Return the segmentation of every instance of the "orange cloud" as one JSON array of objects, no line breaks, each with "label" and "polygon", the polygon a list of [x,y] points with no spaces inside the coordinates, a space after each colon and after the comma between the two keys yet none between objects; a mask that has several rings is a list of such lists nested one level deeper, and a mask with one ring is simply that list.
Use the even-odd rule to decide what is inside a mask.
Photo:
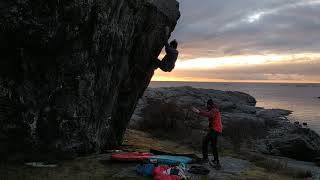
[{"label": "orange cloud", "polygon": [[284,55],[271,54],[263,56],[261,55],[236,56],[232,56],[213,58],[200,58],[182,61],[178,61],[173,72],[169,73],[165,73],[159,70],[155,74],[153,81],[185,81],[218,82],[293,82],[302,82],[319,83],[320,81],[319,71],[320,67],[320,54],[312,53],[314,54],[308,53],[302,54]]}]

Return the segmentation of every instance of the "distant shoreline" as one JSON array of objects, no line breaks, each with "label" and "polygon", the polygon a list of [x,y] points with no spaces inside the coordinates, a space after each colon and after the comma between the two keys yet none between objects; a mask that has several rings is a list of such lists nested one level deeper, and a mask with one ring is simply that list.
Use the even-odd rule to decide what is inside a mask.
[{"label": "distant shoreline", "polygon": [[215,82],[207,81],[209,82],[201,81],[151,81],[150,83],[156,82],[157,84],[158,82],[163,83],[167,82],[174,83],[208,83],[225,84],[232,84],[230,83],[235,84],[280,84],[278,85],[284,84],[288,84],[295,85],[299,84],[304,85],[304,84],[309,85],[320,85],[320,82],[309,82],[305,83],[299,82],[295,83],[291,82],[226,82],[228,81],[224,82]]}]

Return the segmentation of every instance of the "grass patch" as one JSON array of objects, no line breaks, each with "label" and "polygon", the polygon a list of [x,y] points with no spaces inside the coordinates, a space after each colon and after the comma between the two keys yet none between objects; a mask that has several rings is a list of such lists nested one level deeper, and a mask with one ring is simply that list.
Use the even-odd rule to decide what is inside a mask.
[{"label": "grass patch", "polygon": [[266,171],[262,168],[254,168],[241,174],[242,179],[251,180],[291,180],[294,178],[283,175],[275,173],[271,173]]},{"label": "grass patch", "polygon": [[141,151],[148,152],[151,148],[154,149],[170,152],[175,153],[190,153],[193,151],[188,147],[169,140],[160,140],[146,133],[140,131],[127,129],[126,133],[124,137],[124,142],[123,144],[125,149],[130,148],[126,150]]},{"label": "grass patch", "polygon": [[[243,152],[234,155],[236,156],[236,157],[247,160],[251,162],[255,165],[255,167],[251,173],[249,170],[249,176],[252,177],[259,179],[261,178],[264,179],[309,179],[313,176],[312,175],[311,171],[295,168],[288,167],[288,161],[284,159],[274,159],[265,155],[257,153],[243,151]],[[253,174],[257,172],[257,175]]]},{"label": "grass patch", "polygon": [[268,158],[267,159],[259,161],[256,161],[255,163],[258,167],[262,167],[263,168],[268,172],[275,172],[278,174],[280,174],[300,179],[304,179],[312,177],[312,175],[311,171],[309,171],[288,167],[288,162],[285,160],[276,160]]},{"label": "grass patch", "polygon": [[59,167],[55,168],[35,168],[22,165],[2,165],[0,172],[0,179],[9,180],[54,180],[58,179],[75,180],[77,179],[82,180],[95,180],[110,179],[114,179],[112,176],[119,171],[118,167],[116,165],[114,166],[107,167],[100,163],[94,155],[89,157],[85,157],[76,159],[77,160],[67,161],[61,162]]}]

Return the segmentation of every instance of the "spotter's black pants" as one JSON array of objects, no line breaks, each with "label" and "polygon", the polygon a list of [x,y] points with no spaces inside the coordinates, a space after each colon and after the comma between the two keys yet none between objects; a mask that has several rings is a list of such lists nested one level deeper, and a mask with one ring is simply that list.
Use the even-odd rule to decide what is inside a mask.
[{"label": "spotter's black pants", "polygon": [[208,149],[209,143],[211,144],[213,156],[214,156],[214,161],[219,162],[218,149],[217,151],[218,135],[221,134],[217,132],[211,129],[210,129],[206,135],[203,139],[202,145],[202,149],[203,159],[208,159]]}]

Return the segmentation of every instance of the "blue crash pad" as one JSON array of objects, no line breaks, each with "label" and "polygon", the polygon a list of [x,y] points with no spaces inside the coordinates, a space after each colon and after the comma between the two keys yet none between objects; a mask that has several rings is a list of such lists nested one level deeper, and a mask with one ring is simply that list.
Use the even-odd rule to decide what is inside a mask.
[{"label": "blue crash pad", "polygon": [[150,160],[154,161],[155,160],[158,162],[156,163],[162,164],[173,165],[179,163],[187,164],[192,162],[192,158],[187,157],[183,156],[179,156],[163,155],[154,155],[156,156],[152,156],[151,155]]}]

